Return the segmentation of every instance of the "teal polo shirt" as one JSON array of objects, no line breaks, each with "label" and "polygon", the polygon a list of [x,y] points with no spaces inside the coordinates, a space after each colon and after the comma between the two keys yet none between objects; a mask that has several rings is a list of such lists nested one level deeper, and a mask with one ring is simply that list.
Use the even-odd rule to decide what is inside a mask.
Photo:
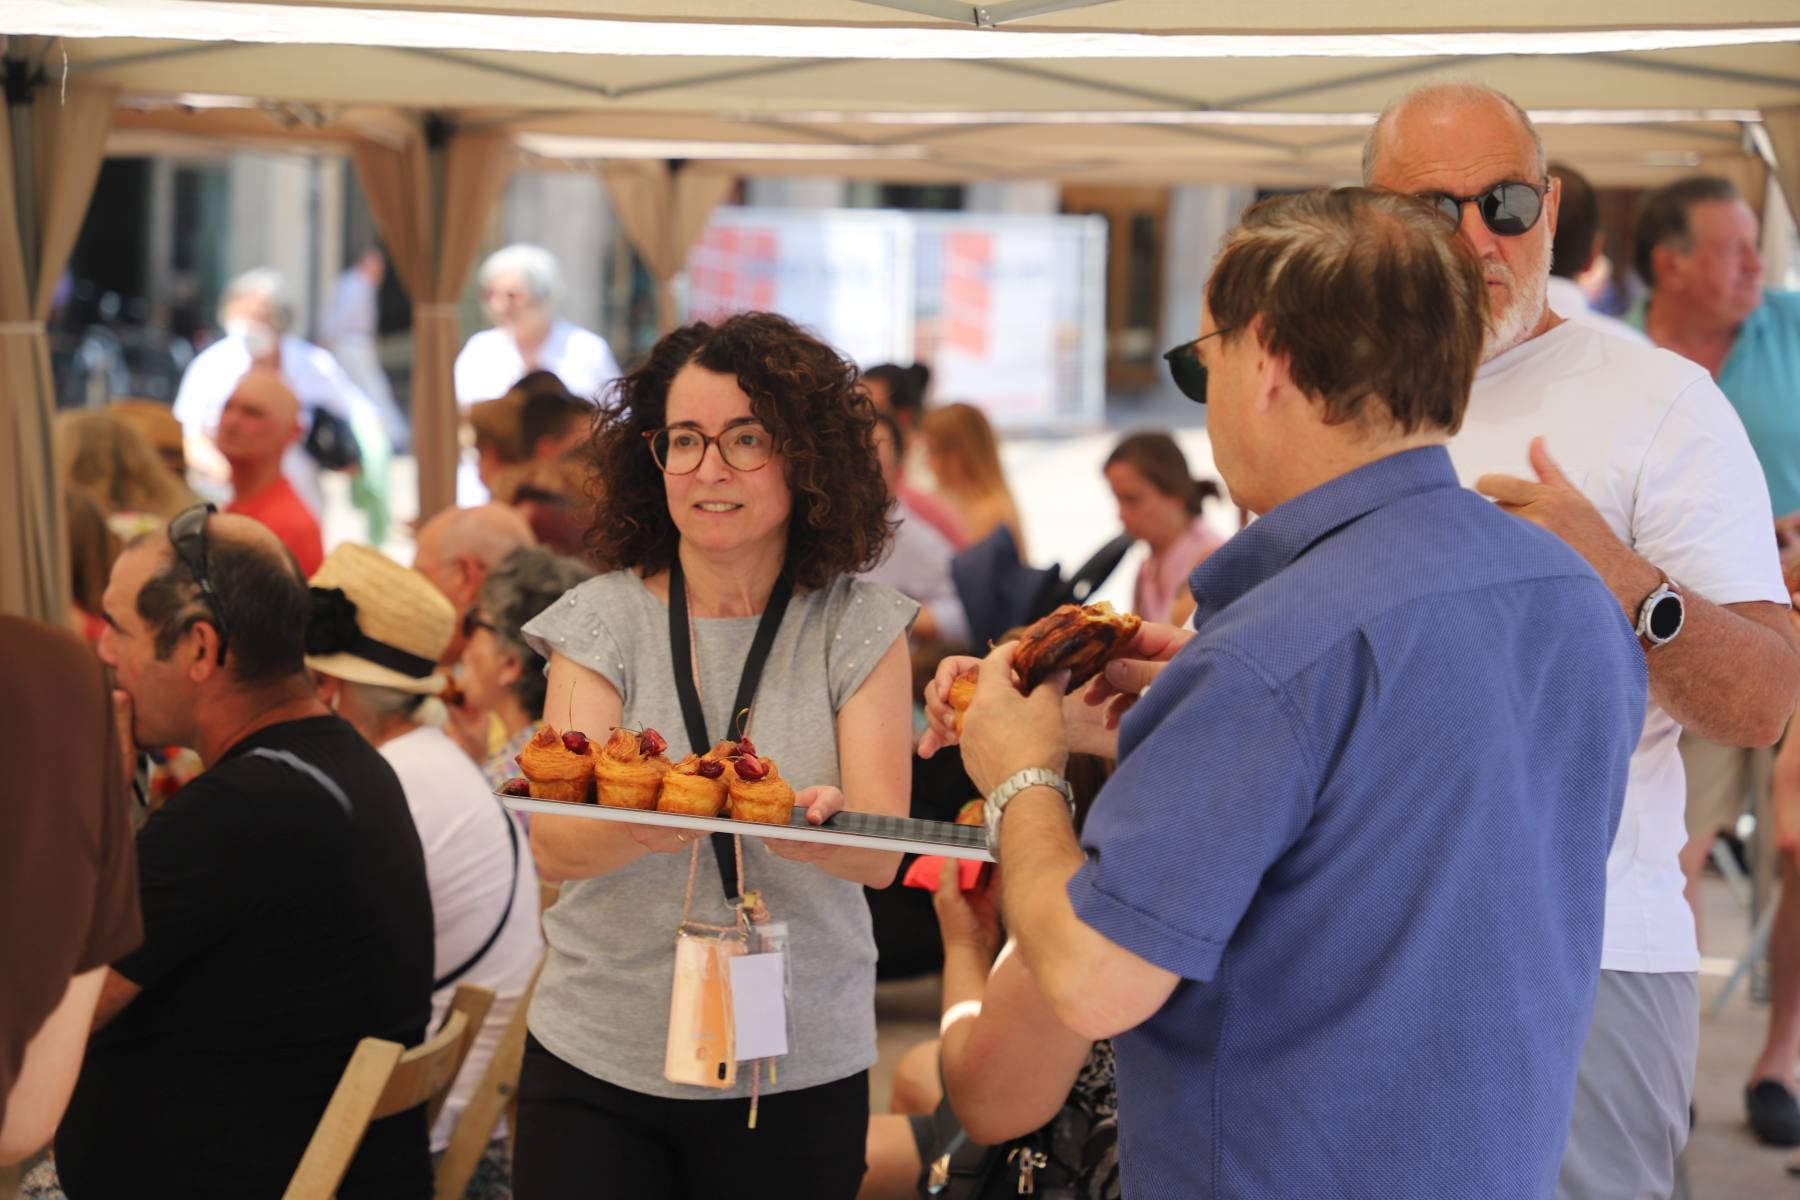
[{"label": "teal polo shirt", "polygon": [[1800,511],[1800,292],[1765,292],[1764,303],[1746,320],[1716,381],[1741,418],[1766,477],[1775,515],[1780,516]]},{"label": "teal polo shirt", "polygon": [[[1765,475],[1775,517],[1800,512],[1800,292],[1765,292],[1763,302],[1744,323],[1716,381],[1739,415]],[[1626,318],[1641,329],[1644,323],[1644,310],[1641,305]]]}]

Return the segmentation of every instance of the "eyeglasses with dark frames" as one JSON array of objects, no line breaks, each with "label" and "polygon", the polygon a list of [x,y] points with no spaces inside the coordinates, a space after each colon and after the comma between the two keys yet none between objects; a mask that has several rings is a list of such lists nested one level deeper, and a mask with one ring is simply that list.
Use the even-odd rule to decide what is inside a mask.
[{"label": "eyeglasses with dark frames", "polygon": [[461,636],[466,641],[472,639],[477,630],[485,630],[492,634],[498,636],[498,629],[494,624],[481,617],[479,609],[475,607],[471,607],[463,614],[461,622]]},{"label": "eyeglasses with dark frames", "polygon": [[707,435],[688,422],[647,431],[643,434],[657,467],[666,475],[686,475],[698,470],[709,446],[716,445],[724,463],[735,470],[748,472],[760,469],[772,459],[775,448],[774,437],[760,421],[752,416],[730,421],[716,437]]},{"label": "eyeglasses with dark frames", "polygon": [[212,621],[219,635],[217,662],[223,666],[230,633],[229,624],[224,615],[222,602],[210,580],[206,536],[207,519],[217,511],[215,504],[208,503],[190,507],[177,514],[168,524],[168,535],[174,551],[193,577],[203,600],[212,613]]},{"label": "eyeglasses with dark frames", "polygon": [[1503,237],[1518,237],[1534,228],[1544,212],[1544,198],[1555,186],[1553,181],[1540,185],[1516,181],[1502,181],[1474,195],[1456,196],[1441,192],[1418,193],[1418,198],[1432,205],[1453,229],[1460,227],[1463,206],[1474,204],[1483,223],[1490,232]]},{"label": "eyeglasses with dark frames", "polygon": [[1172,378],[1179,389],[1185,396],[1196,403],[1203,404],[1207,402],[1208,369],[1198,356],[1197,349],[1201,342],[1231,332],[1230,328],[1222,328],[1166,351],[1162,357],[1168,364]]}]

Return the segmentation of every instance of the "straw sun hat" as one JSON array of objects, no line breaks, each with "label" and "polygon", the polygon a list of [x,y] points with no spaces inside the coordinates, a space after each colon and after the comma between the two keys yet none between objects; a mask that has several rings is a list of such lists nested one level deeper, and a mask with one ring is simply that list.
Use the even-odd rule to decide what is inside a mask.
[{"label": "straw sun hat", "polygon": [[452,639],[457,617],[453,606],[423,574],[395,563],[370,547],[345,542],[334,549],[311,579],[312,607],[306,641],[307,667],[338,679],[419,694],[437,694],[446,682],[436,665]]}]

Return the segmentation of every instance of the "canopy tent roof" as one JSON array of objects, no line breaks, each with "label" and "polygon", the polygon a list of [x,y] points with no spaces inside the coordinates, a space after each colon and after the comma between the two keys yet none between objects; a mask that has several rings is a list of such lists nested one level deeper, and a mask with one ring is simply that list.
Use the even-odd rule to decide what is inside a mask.
[{"label": "canopy tent roof", "polygon": [[[1332,0],[1288,0],[1227,8],[1181,0],[1011,0],[980,6],[925,0],[535,0],[502,6],[462,0],[293,0],[0,0],[0,30],[63,36],[71,82],[116,87],[140,116],[120,122],[123,145],[151,130],[326,141],[391,129],[400,111],[455,112],[459,126],[504,129],[543,157],[715,159],[736,174],[828,174],[907,181],[1026,178],[1143,183],[1243,180],[1286,186],[1353,178],[1365,125],[1394,93],[1437,72],[1473,76],[1509,92],[1540,117],[1549,150],[1604,182],[1651,182],[1742,154],[1762,110],[1800,105],[1800,7],[1791,0],[1587,0],[1521,0],[1510,6],[1370,0],[1350,22]],[[273,108],[267,117],[228,121],[206,107],[253,101]]]}]

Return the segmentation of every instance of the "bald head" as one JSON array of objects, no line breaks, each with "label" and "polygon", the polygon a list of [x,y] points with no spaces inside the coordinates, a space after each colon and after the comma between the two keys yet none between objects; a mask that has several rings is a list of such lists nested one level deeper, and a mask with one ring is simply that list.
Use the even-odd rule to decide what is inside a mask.
[{"label": "bald head", "polygon": [[1547,175],[1542,144],[1528,116],[1508,97],[1487,87],[1465,83],[1438,83],[1419,88],[1394,102],[1379,118],[1365,147],[1365,181],[1376,189],[1429,198],[1440,208],[1456,213],[1456,232],[1481,261],[1488,290],[1484,362],[1551,328],[1557,319],[1547,306],[1547,288],[1560,195]]},{"label": "bald head", "polygon": [[[456,607],[459,614],[474,605],[489,572],[515,548],[537,545],[529,521],[520,511],[505,504],[492,503],[481,507],[445,510],[430,518],[418,531],[414,564]],[[449,659],[461,653],[460,636],[452,646]]]},{"label": "bald head", "polygon": [[1535,162],[1535,178],[1542,179],[1547,169],[1541,137],[1526,112],[1507,95],[1484,85],[1464,81],[1427,83],[1391,101],[1378,117],[1365,143],[1362,162],[1363,183],[1372,186],[1386,186],[1379,181],[1383,157],[1393,150],[1416,149],[1422,134],[1450,131],[1467,138],[1471,119],[1483,124],[1496,120],[1511,127],[1515,136],[1529,143]]},{"label": "bald head", "polygon": [[278,462],[288,447],[301,437],[300,402],[275,369],[257,366],[245,374],[237,383],[221,414],[216,440],[219,450],[235,470],[259,467]]}]

